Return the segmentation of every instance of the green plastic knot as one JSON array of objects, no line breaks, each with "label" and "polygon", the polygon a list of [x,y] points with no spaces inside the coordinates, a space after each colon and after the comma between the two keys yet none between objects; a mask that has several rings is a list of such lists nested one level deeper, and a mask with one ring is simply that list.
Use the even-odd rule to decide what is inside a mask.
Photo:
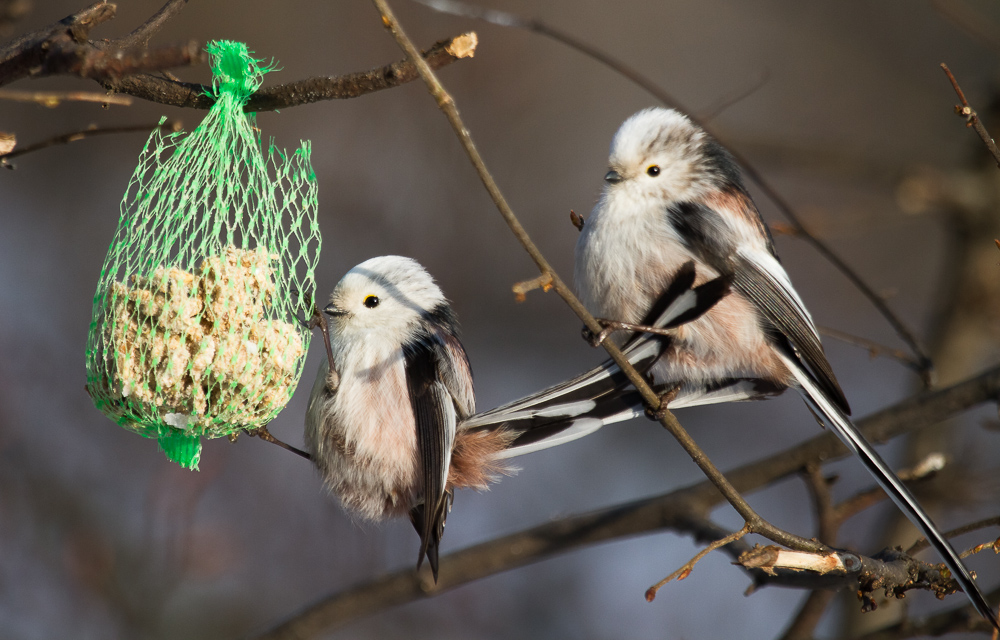
[{"label": "green plastic knot", "polygon": [[205,50],[212,56],[211,66],[213,74],[213,87],[216,98],[229,93],[238,103],[245,103],[261,84],[263,75],[273,70],[273,66],[260,66],[261,60],[253,58],[244,43],[240,42],[220,40],[208,43]]}]

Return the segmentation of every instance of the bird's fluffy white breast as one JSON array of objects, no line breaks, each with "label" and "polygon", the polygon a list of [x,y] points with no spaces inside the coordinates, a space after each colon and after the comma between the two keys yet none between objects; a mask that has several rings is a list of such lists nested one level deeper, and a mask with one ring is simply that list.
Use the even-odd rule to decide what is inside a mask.
[{"label": "bird's fluffy white breast", "polygon": [[329,486],[341,499],[345,506],[365,517],[374,519],[406,513],[414,504],[418,481],[418,463],[415,423],[407,387],[404,355],[397,342],[383,339],[374,331],[366,336],[340,342],[333,356],[338,365],[339,386],[334,394],[323,393],[319,381],[326,378],[326,363],[321,367],[307,422],[307,441]]},{"label": "bird's fluffy white breast", "polygon": [[[592,313],[603,318],[636,323],[642,320],[656,296],[665,289],[680,266],[693,258],[671,225],[667,223],[665,209],[641,192],[626,188],[608,188],[586,223],[576,246],[575,279],[582,302]],[[626,336],[615,333],[615,337],[619,342]],[[705,279],[711,274],[699,273],[699,279]]]}]

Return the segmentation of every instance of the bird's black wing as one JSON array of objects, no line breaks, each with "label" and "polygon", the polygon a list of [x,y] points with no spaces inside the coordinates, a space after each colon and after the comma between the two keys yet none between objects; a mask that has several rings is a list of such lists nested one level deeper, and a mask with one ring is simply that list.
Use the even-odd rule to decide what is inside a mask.
[{"label": "bird's black wing", "polygon": [[436,580],[438,571],[438,548],[450,503],[446,488],[458,418],[454,399],[443,379],[441,363],[449,358],[445,345],[432,334],[417,338],[404,346],[406,379],[416,427],[417,442],[423,477],[423,503],[414,508],[411,517],[420,534],[421,544],[418,560],[418,569],[426,555]]},{"label": "bird's black wing", "polygon": [[761,251],[745,252],[739,251],[733,256],[734,272],[733,287],[751,302],[791,345],[802,364],[811,372],[816,382],[828,397],[846,414],[850,415],[849,405],[827,359],[814,324],[783,270],[774,257]]}]

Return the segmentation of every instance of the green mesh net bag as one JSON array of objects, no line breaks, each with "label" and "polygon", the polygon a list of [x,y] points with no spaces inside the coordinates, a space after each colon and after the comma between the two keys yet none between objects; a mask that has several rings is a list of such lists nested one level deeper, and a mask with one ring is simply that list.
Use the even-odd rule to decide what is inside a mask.
[{"label": "green mesh net bag", "polygon": [[243,106],[270,69],[251,57],[242,42],[210,42],[215,103],[199,126],[191,134],[152,132],[121,204],[121,219],[105,260],[95,297],[87,347],[87,389],[98,408],[122,426],[157,441],[168,458],[187,468],[198,468],[202,437],[215,438],[266,425],[287,404],[299,380],[311,334],[303,322],[312,312],[320,237],[317,222],[317,189],[307,141],[290,156],[271,147],[265,158],[253,114],[243,113]]}]

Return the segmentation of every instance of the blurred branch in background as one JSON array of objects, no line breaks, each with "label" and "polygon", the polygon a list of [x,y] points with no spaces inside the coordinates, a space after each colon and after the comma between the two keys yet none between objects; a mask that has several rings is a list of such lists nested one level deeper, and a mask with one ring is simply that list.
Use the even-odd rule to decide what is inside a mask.
[{"label": "blurred branch in background", "polygon": [[158,127],[162,132],[167,133],[179,131],[182,127],[181,121],[171,120],[163,123],[146,124],[115,127],[98,127],[94,125],[82,130],[60,135],[11,151],[0,153],[0,166],[10,169],[17,168],[9,160],[29,153],[53,146],[71,143],[93,136],[125,133],[140,132],[147,134]]},{"label": "blurred branch in background", "polygon": [[[562,30],[536,19],[527,19],[512,13],[477,7],[454,0],[413,0],[436,11],[480,20],[500,26],[523,29],[549,37],[574,49],[606,66],[634,83],[664,104],[687,115],[693,121],[711,134],[712,130],[703,119],[698,118],[654,82],[629,65],[594,46]],[[933,383],[933,364],[913,332],[876,292],[843,260],[818,238],[809,232],[788,201],[755,169],[753,164],[732,145],[726,144],[727,148],[745,173],[762,191],[794,228],[796,232],[839,270],[871,303],[887,321],[915,355],[919,365],[919,372],[926,388]]]},{"label": "blurred branch in background", "polygon": [[[1000,180],[994,146],[947,65],[941,65],[961,103],[955,110],[972,127],[974,118],[981,141],[967,138],[971,162],[968,168],[947,171],[926,167],[913,168],[897,184],[896,197],[900,210],[912,216],[933,216],[939,220],[944,254],[939,271],[929,340],[939,382],[952,385],[997,358],[1000,341],[1000,296],[995,245],[991,241],[1000,235]],[[953,459],[969,456],[961,448],[965,440],[956,423],[950,422],[931,429],[918,430],[908,439],[906,457],[911,463],[935,452]],[[957,486],[971,480],[971,465],[951,465],[936,483],[923,486],[918,494],[928,507],[938,510],[967,506],[977,499],[976,493],[966,494],[963,502],[956,505],[955,498],[961,494],[942,488]],[[884,528],[882,543],[890,546],[912,541],[915,531],[909,522],[893,514]],[[891,606],[879,612],[879,616],[854,616],[850,626],[854,633],[867,632],[873,624],[880,627],[905,615],[901,607]],[[982,472],[994,475],[995,468]]]},{"label": "blurred branch in background", "polygon": [[[555,521],[444,556],[437,586],[416,570],[401,571],[321,599],[260,636],[259,640],[312,637],[319,633],[400,604],[440,594],[477,579],[539,561],[591,544],[667,530],[694,535],[698,541],[712,541],[729,533],[708,521],[710,511],[724,500],[712,482],[704,481],[666,494]],[[923,393],[858,421],[858,425],[865,437],[874,442],[882,442],[927,426],[985,402],[995,401],[1000,395],[1000,367],[996,367],[969,380],[939,391]],[[848,452],[834,434],[825,433],[796,446],[732,470],[726,474],[740,493],[755,491],[812,466],[846,456]],[[915,584],[906,572],[888,571],[887,567],[916,567],[917,561],[905,555],[890,559],[858,556],[867,567],[831,581],[828,576],[796,577],[793,572],[771,576],[761,569],[752,573],[756,584],[778,584],[803,588],[857,587],[858,576],[883,577],[878,588],[939,588],[952,582],[940,574],[933,583]],[[737,557],[747,550],[745,543],[727,546],[726,551]],[[930,571],[930,565],[919,563],[921,570]]]},{"label": "blurred branch in background", "polygon": [[[301,611],[259,638],[271,640],[282,638],[307,638],[326,630],[406,602],[437,595],[473,580],[542,560],[580,547],[614,539],[665,530],[694,534],[700,540],[714,540],[728,532],[706,522],[710,511],[724,500],[713,483],[705,481],[664,495],[548,523],[523,532],[495,540],[442,557],[440,579],[436,586],[413,570],[402,571],[325,598]],[[934,424],[984,402],[995,402],[1000,395],[1000,367],[995,367],[971,379],[942,390],[923,393],[858,421],[862,433],[872,442],[883,442]],[[832,433],[825,433],[806,442],[738,468],[726,474],[737,490],[743,493],[760,489],[788,476],[846,455],[846,449]],[[862,558],[874,572],[869,577],[881,577],[878,588],[940,588],[943,581],[921,585],[912,583],[907,572],[888,571],[873,558]],[[912,567],[909,557],[898,556],[891,560]],[[800,588],[814,588],[808,579],[796,585]],[[854,507],[838,516],[838,520],[854,513]],[[857,574],[849,578],[857,587]],[[778,579],[766,575],[765,583]]]}]

